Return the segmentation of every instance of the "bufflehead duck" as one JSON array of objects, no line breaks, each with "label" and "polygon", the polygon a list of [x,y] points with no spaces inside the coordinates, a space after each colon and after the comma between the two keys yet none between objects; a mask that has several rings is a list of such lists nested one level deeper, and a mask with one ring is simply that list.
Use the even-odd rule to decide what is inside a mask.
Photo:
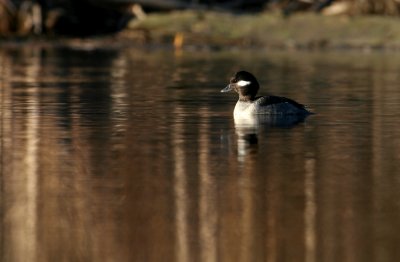
[{"label": "bufflehead duck", "polygon": [[220,92],[236,91],[239,95],[239,99],[234,109],[234,117],[236,118],[245,117],[253,115],[265,114],[266,115],[288,115],[304,117],[312,113],[306,109],[305,106],[285,97],[273,96],[263,96],[255,97],[259,88],[259,84],[256,78],[251,73],[244,71],[239,71],[231,78],[230,83]]}]

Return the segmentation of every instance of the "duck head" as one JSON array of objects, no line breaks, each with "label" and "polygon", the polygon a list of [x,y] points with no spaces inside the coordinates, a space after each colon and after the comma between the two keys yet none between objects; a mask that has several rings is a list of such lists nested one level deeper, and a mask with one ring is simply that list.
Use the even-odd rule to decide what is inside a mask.
[{"label": "duck head", "polygon": [[259,84],[256,78],[250,73],[246,71],[239,71],[230,79],[230,83],[223,89],[222,88],[221,92],[227,92],[234,91],[238,93],[239,95],[239,100],[244,101],[250,101],[254,100],[259,88]]}]

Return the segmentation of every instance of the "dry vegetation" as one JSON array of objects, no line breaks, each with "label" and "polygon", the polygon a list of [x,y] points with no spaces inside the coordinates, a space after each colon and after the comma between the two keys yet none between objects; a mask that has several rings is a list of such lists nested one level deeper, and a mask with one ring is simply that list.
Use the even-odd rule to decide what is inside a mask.
[{"label": "dry vegetation", "polygon": [[[288,16],[283,16],[282,11],[290,1],[282,0],[274,7],[266,4],[263,12],[235,14],[229,11],[220,12],[199,10],[181,11],[176,11],[165,13],[152,13],[138,19],[133,19],[129,26],[118,35],[119,40],[129,43],[144,45],[152,44],[173,45],[177,47],[204,46],[219,48],[229,46],[254,47],[295,48],[333,48],[400,49],[400,28],[398,24],[400,9],[400,0],[337,0],[317,14],[311,6],[307,8],[293,12]],[[11,36],[24,36],[50,34],[58,19],[66,14],[65,10],[43,10],[38,3],[31,1],[19,1],[19,5],[14,5],[12,0],[2,0],[0,4],[0,35],[5,39]],[[316,1],[305,1],[310,5],[320,3]],[[330,16],[324,15],[333,13],[341,15]]]},{"label": "dry vegetation", "polygon": [[173,43],[174,38],[178,36],[183,39],[182,44],[188,46],[210,46],[219,47],[230,46],[253,47],[288,48],[305,48],[310,49],[333,48],[392,49],[400,49],[400,28],[398,24],[398,18],[379,16],[342,16],[336,17],[326,16],[310,13],[305,13],[293,15],[288,18],[284,18],[279,14],[265,13],[258,15],[234,15],[227,13],[208,12],[203,13],[188,11],[165,14],[155,14],[142,21],[131,24],[131,29],[124,32],[124,34],[148,43],[163,44]]},{"label": "dry vegetation", "polygon": [[349,0],[349,2],[351,2],[353,8],[353,12],[357,14],[366,14],[387,15],[399,15],[400,11],[400,2],[397,0]]}]

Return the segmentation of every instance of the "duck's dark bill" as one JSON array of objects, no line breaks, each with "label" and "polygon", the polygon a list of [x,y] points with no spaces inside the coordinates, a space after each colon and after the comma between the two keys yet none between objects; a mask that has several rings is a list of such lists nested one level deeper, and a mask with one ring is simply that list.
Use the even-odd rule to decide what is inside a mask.
[{"label": "duck's dark bill", "polygon": [[223,89],[219,92],[228,92],[233,90],[232,86],[230,84],[228,85]]}]

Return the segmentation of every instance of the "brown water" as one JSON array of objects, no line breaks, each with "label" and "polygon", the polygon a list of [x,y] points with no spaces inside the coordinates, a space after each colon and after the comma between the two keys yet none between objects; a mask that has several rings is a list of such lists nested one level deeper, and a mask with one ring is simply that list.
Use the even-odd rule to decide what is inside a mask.
[{"label": "brown water", "polygon": [[[168,51],[118,50],[78,50],[66,49],[16,48],[0,50],[1,162],[0,191],[0,261],[252,261],[400,261],[400,56],[391,54],[334,53],[204,52],[173,53]],[[235,125],[232,114],[236,96],[218,93],[237,69],[247,69],[257,75],[263,87],[261,92],[288,96],[308,105],[316,113],[298,125],[280,127],[268,125],[248,126]]]}]

